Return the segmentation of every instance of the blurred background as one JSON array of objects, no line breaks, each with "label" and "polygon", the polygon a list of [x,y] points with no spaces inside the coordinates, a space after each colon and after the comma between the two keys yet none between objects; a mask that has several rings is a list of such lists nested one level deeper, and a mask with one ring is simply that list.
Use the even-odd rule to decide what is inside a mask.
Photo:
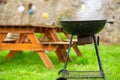
[{"label": "blurred background", "polygon": [[[101,41],[105,43],[116,44],[120,44],[120,33],[119,35],[120,29],[120,0],[0,0],[0,24],[16,24],[21,25],[28,24],[37,25],[44,24],[49,25],[53,22],[55,22],[58,27],[59,25],[59,20],[86,20],[103,19],[107,19],[107,21],[112,21],[115,23],[111,24],[106,23],[105,27],[98,35],[102,36],[101,37]],[[32,12],[30,9],[32,4]]]}]

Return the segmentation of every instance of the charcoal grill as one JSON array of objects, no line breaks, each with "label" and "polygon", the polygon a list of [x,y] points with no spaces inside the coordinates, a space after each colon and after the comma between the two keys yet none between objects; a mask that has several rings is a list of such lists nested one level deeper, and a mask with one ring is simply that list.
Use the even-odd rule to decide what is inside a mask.
[{"label": "charcoal grill", "polygon": [[[104,27],[104,26],[106,22],[106,20],[88,20],[90,21],[86,20],[88,21],[60,21],[61,25],[63,28],[67,33],[71,34],[71,36],[68,48],[68,52],[67,54],[65,63],[64,68],[59,71],[59,73],[62,73],[62,77],[57,78],[57,80],[68,80],[66,79],[75,80],[89,80],[87,79],[94,80],[106,80],[104,72],[102,65],[102,64],[99,51],[98,48],[98,41],[95,34],[99,33]],[[99,64],[99,70],[97,71],[69,71],[65,68],[67,68],[68,59],[70,52],[71,45],[73,37],[73,35],[77,35],[79,38],[83,37],[92,36],[92,37],[94,44],[96,52],[98,64]]]}]

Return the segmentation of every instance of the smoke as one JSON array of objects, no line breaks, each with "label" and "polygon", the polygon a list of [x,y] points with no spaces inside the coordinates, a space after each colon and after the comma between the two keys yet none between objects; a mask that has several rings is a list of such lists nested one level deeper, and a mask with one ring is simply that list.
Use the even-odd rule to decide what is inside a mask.
[{"label": "smoke", "polygon": [[103,10],[102,11],[103,5],[103,1],[101,0],[82,0],[81,10],[80,8],[77,13],[77,18],[80,20],[92,20],[90,19],[95,20],[98,19],[96,20],[100,19],[104,19]]}]

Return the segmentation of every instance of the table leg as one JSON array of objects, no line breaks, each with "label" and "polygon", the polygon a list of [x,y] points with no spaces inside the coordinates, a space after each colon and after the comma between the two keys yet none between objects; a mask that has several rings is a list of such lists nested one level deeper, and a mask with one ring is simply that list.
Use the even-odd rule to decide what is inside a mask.
[{"label": "table leg", "polygon": [[59,41],[60,41],[60,39],[57,34],[56,29],[52,29],[50,30],[46,30],[45,34],[50,41],[56,41],[54,42]]},{"label": "table leg", "polygon": [[43,62],[47,68],[52,69],[54,68],[54,65],[53,64],[45,52],[37,52]]},{"label": "table leg", "polygon": [[[17,39],[15,43],[23,43],[26,37],[26,34],[20,34],[20,36],[18,40]],[[8,60],[12,58],[17,52],[20,52],[18,51],[10,51],[6,58]]]},{"label": "table leg", "polygon": [[6,37],[7,35],[7,33],[0,33],[0,43],[2,43]]},{"label": "table leg", "polygon": [[8,60],[12,58],[18,51],[10,51],[6,58]]},{"label": "table leg", "polygon": [[78,44],[73,44],[72,46],[75,51],[77,55],[78,56],[82,56],[82,55],[77,45]]},{"label": "table leg", "polygon": [[[50,69],[54,68],[54,65],[53,64],[45,52],[46,51],[36,51],[42,60],[46,67]],[[42,47],[41,43],[39,41],[35,35],[36,34],[31,34],[27,35],[28,37],[31,41],[31,43],[38,45],[41,47]]]},{"label": "table leg", "polygon": [[[56,52],[57,55],[60,61],[61,62],[65,62],[67,54],[66,49],[68,48],[65,46],[59,45],[55,52]],[[71,61],[73,60],[69,57],[69,59],[67,60]]]},{"label": "table leg", "polygon": [[63,60],[63,55],[61,51],[60,51],[58,47],[55,52],[56,52],[57,57],[59,58],[60,62],[65,62],[64,58]]}]

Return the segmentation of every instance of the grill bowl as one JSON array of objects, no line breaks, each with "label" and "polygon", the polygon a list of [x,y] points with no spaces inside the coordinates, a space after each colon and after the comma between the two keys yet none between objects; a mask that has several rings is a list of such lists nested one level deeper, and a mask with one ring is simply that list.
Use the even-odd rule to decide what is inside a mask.
[{"label": "grill bowl", "polygon": [[106,22],[106,20],[92,20],[78,21],[74,21],[76,20],[72,21],[74,20],[67,21],[64,20],[60,21],[60,23],[63,28],[67,33],[75,35],[83,36],[87,36],[95,34],[101,31],[103,28]]}]

